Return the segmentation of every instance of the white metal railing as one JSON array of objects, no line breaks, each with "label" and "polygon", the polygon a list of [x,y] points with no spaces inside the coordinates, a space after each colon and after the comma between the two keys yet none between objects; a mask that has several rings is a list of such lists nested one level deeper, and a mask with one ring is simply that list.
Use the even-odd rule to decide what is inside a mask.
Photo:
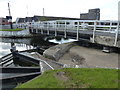
[{"label": "white metal railing", "polygon": [[115,39],[114,46],[115,46],[117,45],[118,35],[120,33],[119,24],[120,22],[116,21],[106,21],[90,20],[57,20],[55,21],[46,21],[43,23],[44,29],[49,30],[47,29],[51,30],[55,30],[55,35],[56,37],[56,32],[57,34],[56,30],[63,30],[64,32],[65,38],[66,36],[66,31],[68,32],[73,30],[76,31],[77,35],[76,34],[77,41],[79,37],[79,31],[92,31],[93,33],[93,41],[92,41],[94,44],[95,40],[95,34],[96,32],[109,33],[114,33],[115,35]]},{"label": "white metal railing", "polygon": [[[82,20],[57,20],[55,21],[44,21],[42,25],[44,28],[45,29],[49,28],[49,30],[57,29],[58,30],[64,30],[66,28],[68,30],[77,30],[78,26],[79,28],[79,30],[94,30],[95,27],[96,29],[96,31],[102,31],[100,32],[109,31],[107,32],[115,31],[116,28],[117,30],[117,24],[116,26],[117,22],[118,21],[108,21],[110,22],[106,21],[102,22],[104,21],[99,22],[101,21],[88,21],[84,20],[86,21]],[[94,28],[95,23],[96,25]],[[111,25],[114,24],[116,25]],[[102,24],[103,22],[103,26]],[[68,23],[70,24],[67,24]]]},{"label": "white metal railing", "polygon": [[[114,47],[115,46],[117,45],[118,37],[118,36],[120,33],[120,27],[119,23],[120,23],[119,21],[113,21],[103,20],[105,21],[101,20],[55,20],[51,21],[42,21],[30,23],[32,24],[30,26],[29,23],[26,23],[28,29],[30,27],[33,29],[31,30],[36,29],[37,33],[36,31],[37,34],[39,29],[41,32],[41,34],[43,34],[43,30],[47,30],[47,32],[48,36],[50,31],[55,31],[55,36],[57,36],[57,31],[63,31],[64,33],[64,37],[68,36],[67,35],[67,32],[75,32],[76,34],[76,38],[78,41],[79,37],[79,31],[89,32],[90,31],[92,32],[93,38],[92,42],[94,43],[95,42],[95,38],[96,32],[102,33],[106,33],[110,34],[111,33],[116,35],[114,35],[115,37]],[[23,26],[25,25],[23,24],[22,24]]]}]

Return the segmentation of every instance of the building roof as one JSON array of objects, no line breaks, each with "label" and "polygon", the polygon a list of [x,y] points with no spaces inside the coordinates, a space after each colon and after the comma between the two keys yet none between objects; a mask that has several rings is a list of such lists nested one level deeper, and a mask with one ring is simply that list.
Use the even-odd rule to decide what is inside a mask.
[{"label": "building roof", "polygon": [[17,22],[20,23],[26,22],[30,22],[35,21],[35,22],[39,21],[43,21],[54,20],[79,20],[81,18],[72,18],[66,17],[62,17],[48,16],[38,16],[36,15],[32,17],[20,18],[19,19]]}]

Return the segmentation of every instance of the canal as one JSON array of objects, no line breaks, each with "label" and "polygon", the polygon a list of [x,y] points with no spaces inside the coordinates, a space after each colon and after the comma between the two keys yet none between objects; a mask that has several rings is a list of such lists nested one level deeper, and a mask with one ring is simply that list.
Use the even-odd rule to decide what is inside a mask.
[{"label": "canal", "polygon": [[10,52],[11,47],[11,43],[15,43],[16,49],[19,51],[27,50],[36,48],[37,47],[46,49],[50,47],[55,45],[69,42],[76,41],[75,39],[67,39],[59,37],[60,38],[56,38],[52,37],[54,38],[44,37],[34,37],[30,38],[15,38],[17,39],[13,38],[15,39],[9,38],[0,38],[0,58],[12,52]]},{"label": "canal", "polygon": [[[37,47],[41,48],[46,49],[50,47],[55,45],[69,42],[74,41],[76,40],[72,39],[65,39],[60,37],[58,38],[51,37],[53,38],[45,37],[33,37],[29,38],[0,38],[0,58],[12,52],[10,51],[11,47],[11,43],[14,43],[16,47],[17,50],[20,51],[26,50],[33,49]],[[11,60],[12,64],[8,67],[27,67],[30,65],[27,63],[20,62],[13,60]],[[0,82],[0,87],[5,88],[11,88],[11,89],[15,87],[15,86],[19,84],[20,83],[12,83],[2,84],[2,82]],[[7,73],[2,74],[2,70],[1,69],[0,77],[2,78],[6,76],[10,76],[14,74],[15,76],[15,74],[13,73],[5,74]],[[16,73],[17,76],[17,74],[21,74],[20,73]]]},{"label": "canal", "polygon": [[[33,37],[31,38],[19,38],[15,39],[11,38],[1,38],[0,41],[0,58],[12,52],[10,51],[11,47],[11,43],[14,43],[16,47],[17,50],[20,51],[26,50],[33,49],[37,47],[43,48],[46,49],[54,45],[57,45],[51,42],[45,41],[44,38],[40,37]],[[13,60],[10,61],[13,62],[10,66],[9,64],[9,67],[29,67],[29,64],[22,62],[20,62]],[[15,86],[19,84],[20,83],[9,83],[3,84],[1,81],[0,83],[0,87],[5,88],[11,88],[11,89],[15,87]],[[4,73],[5,74],[0,73],[0,77],[3,78],[7,76],[18,75],[22,73],[8,73],[10,74],[6,73],[8,74]],[[2,70],[1,71],[2,73]]]}]

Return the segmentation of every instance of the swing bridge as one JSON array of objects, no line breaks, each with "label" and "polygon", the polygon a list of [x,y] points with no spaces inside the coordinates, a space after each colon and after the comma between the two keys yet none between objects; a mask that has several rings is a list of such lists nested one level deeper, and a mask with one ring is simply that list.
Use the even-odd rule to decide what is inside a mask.
[{"label": "swing bridge", "polygon": [[52,36],[62,36],[66,38],[69,37],[69,38],[73,38],[79,41],[79,39],[86,39],[93,43],[103,44],[104,45],[116,47],[119,47],[120,31],[120,22],[118,21],[102,20],[54,20],[50,21],[44,21],[34,22],[34,21],[30,23],[29,22],[25,23],[23,23],[17,24],[18,28],[24,28],[29,29],[30,34],[42,34]]}]

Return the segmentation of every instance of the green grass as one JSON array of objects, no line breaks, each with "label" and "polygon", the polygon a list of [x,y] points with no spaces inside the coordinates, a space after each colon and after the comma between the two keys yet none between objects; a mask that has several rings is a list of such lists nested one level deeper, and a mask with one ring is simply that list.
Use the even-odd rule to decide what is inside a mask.
[{"label": "green grass", "polygon": [[16,29],[0,29],[0,31],[21,31],[25,29],[18,28]]},{"label": "green grass", "polygon": [[58,70],[48,71],[34,79],[33,80],[26,83],[20,85],[15,88],[118,88],[118,70],[114,69],[103,69],[97,68],[99,69],[82,68],[68,68],[66,69],[62,69]]}]

